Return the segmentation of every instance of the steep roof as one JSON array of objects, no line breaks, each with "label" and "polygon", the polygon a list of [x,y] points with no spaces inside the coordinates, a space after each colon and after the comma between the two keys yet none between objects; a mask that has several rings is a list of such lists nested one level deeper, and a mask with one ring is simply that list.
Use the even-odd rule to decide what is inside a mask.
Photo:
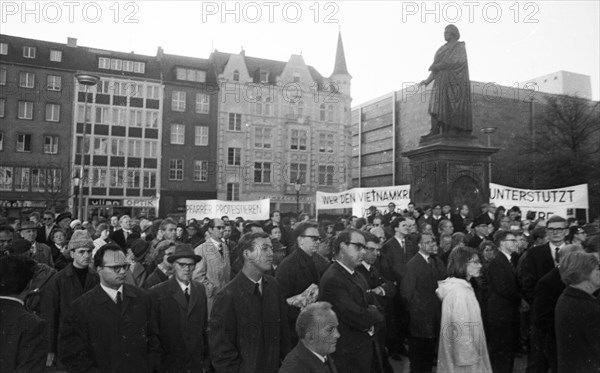
[{"label": "steep roof", "polygon": [[334,68],[332,75],[341,74],[350,75],[347,69],[343,44],[341,34],[341,30],[338,35],[338,39],[337,46],[335,63]]}]

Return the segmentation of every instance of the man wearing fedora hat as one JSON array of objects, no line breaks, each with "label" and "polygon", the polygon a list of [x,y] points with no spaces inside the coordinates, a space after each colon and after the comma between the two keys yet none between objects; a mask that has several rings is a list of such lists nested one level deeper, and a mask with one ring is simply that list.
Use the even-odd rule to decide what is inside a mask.
[{"label": "man wearing fedora hat", "polygon": [[46,264],[51,267],[54,267],[54,263],[50,247],[48,245],[35,241],[38,233],[38,228],[33,222],[29,221],[24,221],[19,229],[21,237],[27,241],[31,243],[31,250],[32,258],[37,262]]},{"label": "man wearing fedora hat", "polygon": [[151,335],[156,341],[150,344],[161,347],[154,355],[160,372],[201,372],[210,366],[210,362],[208,358],[207,311],[207,300],[204,287],[201,283],[192,280],[192,274],[197,263],[201,260],[201,256],[196,255],[189,244],[177,244],[174,253],[168,257],[167,261],[173,265],[173,275],[170,279],[151,288],[149,292],[152,300]]}]

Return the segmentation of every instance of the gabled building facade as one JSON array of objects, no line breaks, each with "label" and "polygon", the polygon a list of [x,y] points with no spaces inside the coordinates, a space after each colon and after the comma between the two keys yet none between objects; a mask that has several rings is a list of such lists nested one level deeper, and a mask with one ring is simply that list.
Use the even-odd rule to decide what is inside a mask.
[{"label": "gabled building facade", "polygon": [[314,196],[316,191],[334,192],[346,189],[350,181],[349,158],[350,131],[351,77],[347,72],[341,35],[338,40],[338,46],[334,74],[325,79],[316,69],[306,63],[301,55],[292,55],[287,62],[276,61],[246,56],[244,50],[238,54],[231,54],[215,51],[211,56],[220,89],[218,119],[218,163],[217,198],[224,200],[251,200],[271,198],[271,210],[276,209],[285,212],[295,212],[297,200],[295,184],[300,183],[298,210],[314,214]]}]

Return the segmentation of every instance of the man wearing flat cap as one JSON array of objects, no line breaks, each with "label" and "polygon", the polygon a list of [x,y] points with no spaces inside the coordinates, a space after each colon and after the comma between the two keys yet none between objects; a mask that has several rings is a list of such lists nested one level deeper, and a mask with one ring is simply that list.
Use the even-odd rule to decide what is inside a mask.
[{"label": "man wearing flat cap", "polygon": [[208,357],[207,314],[207,300],[204,286],[200,283],[191,279],[195,266],[201,259],[188,244],[178,244],[173,254],[168,257],[167,261],[173,265],[173,275],[170,279],[151,288],[149,292],[152,300],[151,335],[155,340],[152,344],[161,348],[153,355],[159,372],[202,372],[202,368],[208,368],[211,362]]},{"label": "man wearing flat cap", "polygon": [[41,316],[48,322],[48,336],[49,352],[46,366],[52,366],[56,360],[58,335],[60,327],[64,322],[69,312],[72,302],[83,294],[91,289],[99,283],[99,278],[97,273],[88,267],[92,260],[92,253],[94,246],[92,239],[88,235],[87,231],[79,230],[74,233],[68,245],[73,261],[69,264],[49,281],[47,286],[42,293]]}]

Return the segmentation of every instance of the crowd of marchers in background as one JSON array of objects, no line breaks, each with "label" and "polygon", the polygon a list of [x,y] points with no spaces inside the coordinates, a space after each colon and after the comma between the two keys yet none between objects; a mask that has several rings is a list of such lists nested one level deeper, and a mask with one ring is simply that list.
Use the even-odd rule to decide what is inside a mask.
[{"label": "crowd of marchers in background", "polygon": [[513,372],[515,357],[527,356],[527,372],[600,372],[600,307],[599,224],[553,216],[546,220],[523,216],[518,208],[482,204],[480,212],[444,204],[417,206],[411,202],[404,211],[391,202],[384,214],[372,205],[365,217],[343,216],[333,221],[317,221],[307,214],[285,219],[279,211],[272,211],[268,221],[247,221],[240,217],[207,217],[202,220],[133,218],[128,215],[75,220],[70,212],[31,214],[25,222],[0,216],[0,371],[137,372],[328,372],[393,373],[390,361],[408,359],[411,372]]}]

